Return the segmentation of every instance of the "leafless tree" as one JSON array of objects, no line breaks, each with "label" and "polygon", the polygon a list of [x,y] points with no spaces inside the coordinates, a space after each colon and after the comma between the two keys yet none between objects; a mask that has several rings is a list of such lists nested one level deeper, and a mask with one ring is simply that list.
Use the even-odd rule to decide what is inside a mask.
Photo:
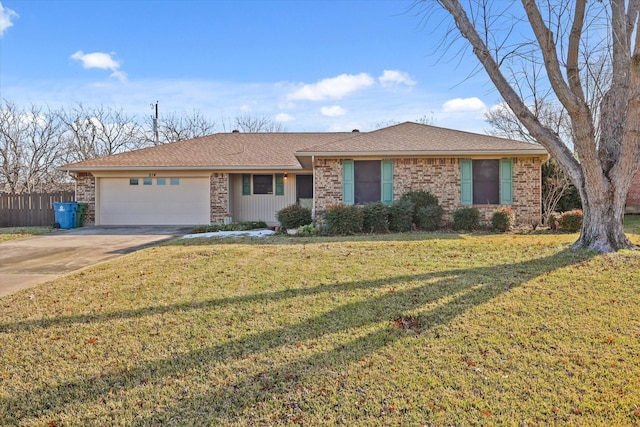
[{"label": "leafless tree", "polygon": [[147,131],[145,133],[145,141],[154,145],[158,145],[205,136],[215,132],[216,123],[204,116],[201,112],[195,110],[191,113],[181,115],[174,112],[160,115],[157,126],[158,137],[157,141],[152,129],[154,128],[153,123],[154,118],[150,116],[146,119],[144,127]]},{"label": "leafless tree", "polygon": [[[432,112],[431,116],[424,115],[414,120],[415,123],[426,125],[435,125],[435,119]],[[394,120],[385,120],[387,121],[378,122],[374,125],[374,129],[379,129],[387,127],[402,123],[400,121]]]},{"label": "leafless tree", "polygon": [[65,180],[54,168],[64,161],[64,148],[60,143],[60,137],[62,130],[62,124],[56,112],[33,105],[28,109],[21,109],[11,102],[4,100],[0,106],[0,157],[2,162],[0,172],[0,188],[11,193],[27,193],[58,190]]},{"label": "leafless tree", "polygon": [[[542,202],[543,222],[551,211],[555,211],[562,197],[570,192],[573,186],[568,177],[552,157],[543,165],[542,176]],[[488,130],[488,134],[529,142],[535,142],[535,138],[532,137],[524,126],[507,106],[502,103],[485,113],[486,122],[492,127]],[[573,141],[571,125],[569,117],[561,106],[548,105],[542,100],[538,100],[531,108],[542,123],[557,133],[568,146],[573,147]]]},{"label": "leafless tree", "polygon": [[101,106],[95,107],[86,107],[82,104],[77,104],[67,109],[63,109],[59,113],[60,120],[66,125],[62,138],[66,145],[69,161],[81,161],[127,151],[145,146],[145,141],[140,127],[132,116],[127,115],[120,109]]},{"label": "leafless tree", "polygon": [[258,116],[249,114],[245,114],[236,117],[232,122],[227,121],[227,123],[223,122],[223,126],[226,131],[238,130],[245,133],[274,132],[282,132],[286,131],[282,123],[274,120],[267,116]]},{"label": "leafless tree", "polygon": [[[574,246],[606,252],[633,246],[624,233],[623,222],[625,204],[631,180],[640,163],[640,0],[612,0],[597,2],[578,0],[538,3],[533,0],[521,0],[521,9],[512,2],[470,1],[465,8],[456,0],[417,1],[426,19],[440,19],[439,12],[445,10],[454,21],[445,32],[451,37],[462,36],[466,41],[506,103],[533,138],[547,149],[579,191],[584,213],[581,234]],[[541,70],[547,83],[528,95],[544,94],[545,98],[554,97],[570,118],[574,147],[568,147],[558,133],[544,124],[531,108],[532,103],[517,90],[519,77],[513,70]],[[449,47],[458,42],[449,38]]]}]

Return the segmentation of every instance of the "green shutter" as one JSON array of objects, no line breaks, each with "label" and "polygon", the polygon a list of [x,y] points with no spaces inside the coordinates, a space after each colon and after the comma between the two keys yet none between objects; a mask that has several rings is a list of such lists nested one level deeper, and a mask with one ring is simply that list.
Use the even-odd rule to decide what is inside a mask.
[{"label": "green shutter", "polygon": [[393,203],[393,160],[381,160],[381,196],[382,194],[381,200],[383,203],[389,205]]},{"label": "green shutter", "polygon": [[343,168],[342,181],[343,199],[343,203],[350,205],[354,204],[354,160],[343,160],[342,163]]},{"label": "green shutter", "polygon": [[503,205],[510,205],[513,203],[512,186],[512,159],[500,159],[500,203]]},{"label": "green shutter", "polygon": [[284,174],[276,174],[275,177],[275,194],[276,196],[280,196],[284,195]]},{"label": "green shutter", "polygon": [[249,174],[243,174],[242,177],[242,195],[250,195],[251,193],[251,175]]},{"label": "green shutter", "polygon": [[472,160],[468,159],[460,159],[460,179],[461,183],[460,194],[460,203],[463,205],[469,205],[473,204],[473,179],[472,164]]}]

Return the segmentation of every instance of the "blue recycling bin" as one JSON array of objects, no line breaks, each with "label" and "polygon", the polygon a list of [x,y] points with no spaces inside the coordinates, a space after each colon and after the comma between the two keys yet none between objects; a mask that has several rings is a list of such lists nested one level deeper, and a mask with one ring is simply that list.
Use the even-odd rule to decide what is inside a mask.
[{"label": "blue recycling bin", "polygon": [[53,206],[55,215],[55,222],[59,224],[60,228],[65,229],[75,228],[76,224],[76,214],[78,203],[76,202],[53,202]]}]

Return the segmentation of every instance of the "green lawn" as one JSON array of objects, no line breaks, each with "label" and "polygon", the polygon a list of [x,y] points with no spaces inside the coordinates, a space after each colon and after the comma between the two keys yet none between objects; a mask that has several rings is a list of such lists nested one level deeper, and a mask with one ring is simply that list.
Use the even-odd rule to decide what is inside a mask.
[{"label": "green lawn", "polygon": [[[49,426],[164,425],[307,425],[417,426],[422,425],[640,425],[640,250],[603,255],[568,249],[578,235],[557,234],[503,235],[408,234],[343,238],[196,239],[176,242],[140,251],[0,300],[0,424]],[[640,245],[640,231],[629,237]]]}]

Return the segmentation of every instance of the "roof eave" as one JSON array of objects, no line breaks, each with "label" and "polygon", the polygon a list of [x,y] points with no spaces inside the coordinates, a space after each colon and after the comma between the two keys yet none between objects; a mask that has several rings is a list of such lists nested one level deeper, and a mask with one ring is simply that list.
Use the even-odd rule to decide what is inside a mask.
[{"label": "roof eave", "polygon": [[298,151],[295,156],[304,157],[308,156],[327,157],[351,157],[390,156],[397,157],[418,156],[459,157],[482,156],[490,155],[494,156],[528,156],[532,155],[537,156],[549,155],[545,149],[531,149],[527,150],[476,150],[454,151],[450,150],[436,151],[340,151],[316,151],[310,152]]},{"label": "roof eave", "polygon": [[192,171],[196,170],[207,171],[231,171],[254,170],[289,170],[294,171],[304,169],[301,165],[296,166],[288,165],[243,165],[241,166],[219,165],[213,166],[92,166],[70,167],[62,166],[55,169],[66,172],[81,172],[104,171],[159,171],[163,170],[170,171]]}]

